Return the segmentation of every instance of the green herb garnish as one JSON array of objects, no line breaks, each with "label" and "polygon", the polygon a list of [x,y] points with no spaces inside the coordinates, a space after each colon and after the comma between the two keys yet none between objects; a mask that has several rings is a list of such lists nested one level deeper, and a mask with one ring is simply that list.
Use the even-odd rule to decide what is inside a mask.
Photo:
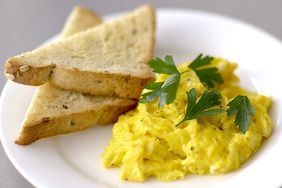
[{"label": "green herb garnish", "polygon": [[200,98],[197,103],[197,91],[194,87],[188,92],[186,91],[188,102],[186,111],[184,119],[179,123],[175,126],[179,126],[182,123],[187,120],[196,119],[205,116],[209,116],[216,115],[223,112],[225,111],[222,109],[217,108],[215,109],[211,109],[211,108],[221,104],[220,100],[222,97],[218,90],[205,90],[201,98]]},{"label": "green herb garnish", "polygon": [[[193,87],[188,93],[186,90],[187,98],[188,102],[186,112],[183,120],[175,126],[178,126],[185,121],[199,118],[205,116],[210,116],[219,114],[225,111],[220,108],[213,108],[221,104],[220,100],[222,97],[219,91],[215,90],[209,90],[210,88],[214,87],[216,83],[220,84],[224,82],[216,67],[209,67],[205,68],[204,66],[209,65],[214,58],[210,56],[204,56],[201,53],[197,58],[193,60],[191,64],[188,65],[188,67],[195,72],[201,82],[208,87],[207,91],[206,89],[201,97],[197,102],[197,90]],[[180,81],[181,75],[188,71],[180,73],[177,68],[172,57],[172,56],[167,55],[164,60],[157,58],[150,60],[149,64],[155,73],[164,74],[170,75],[164,82],[156,82],[146,85],[144,89],[150,90],[149,92],[142,94],[141,99],[138,101],[141,103],[151,102],[159,97],[158,108],[162,108],[165,104],[171,104],[175,100],[177,93]],[[239,126],[240,131],[245,134],[247,132],[250,121],[250,116],[254,116],[255,112],[247,96],[240,96],[235,97],[232,101],[228,103],[229,108],[226,111],[228,116],[230,116],[237,112],[235,122],[235,126]]]},{"label": "green herb garnish", "polygon": [[[145,88],[151,91],[141,95],[140,103],[152,102],[154,100],[159,97],[158,108],[162,108],[166,104],[171,104],[175,100],[180,81],[181,74],[178,70],[173,60],[172,56],[167,55],[164,61],[158,57],[149,61],[149,65],[153,70],[153,72],[162,74],[166,74],[170,75],[165,82],[160,82],[149,84]],[[201,68],[204,66],[210,64],[214,57],[209,56],[201,57],[204,55],[200,54],[188,67],[194,71],[202,83],[208,86],[209,88],[214,87],[214,82],[223,83],[223,80],[219,73],[217,67],[207,68]],[[182,72],[184,73],[188,71]]]},{"label": "green herb garnish", "polygon": [[247,96],[243,96],[239,95],[236,97],[226,105],[230,107],[225,111],[227,111],[227,115],[230,116],[237,112],[235,120],[235,126],[239,126],[240,131],[245,134],[248,130],[248,129],[250,122],[250,116],[254,116],[255,114],[255,113],[254,109],[249,100]]},{"label": "green herb garnish", "polygon": [[192,61],[192,62],[188,67],[192,69],[196,74],[202,83],[210,88],[214,87],[214,82],[216,82],[220,84],[223,83],[223,80],[221,76],[218,72],[218,70],[216,67],[206,68],[202,68],[203,66],[208,65],[210,64],[214,57],[208,56],[203,57],[203,54],[200,54],[196,59]]},{"label": "green herb garnish", "polygon": [[142,103],[151,102],[157,98],[158,96],[159,98],[158,108],[162,108],[165,104],[169,104],[173,102],[175,100],[180,80],[181,75],[174,63],[174,61],[172,57],[167,55],[164,60],[158,58],[150,60],[149,64],[155,73],[167,74],[170,75],[165,82],[158,82],[152,83],[144,87],[147,89],[151,91],[142,95],[140,101],[138,101]]}]

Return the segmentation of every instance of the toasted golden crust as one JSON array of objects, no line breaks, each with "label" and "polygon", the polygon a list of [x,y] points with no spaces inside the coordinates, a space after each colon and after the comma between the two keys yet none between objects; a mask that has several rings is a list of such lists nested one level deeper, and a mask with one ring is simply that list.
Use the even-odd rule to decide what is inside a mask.
[{"label": "toasted golden crust", "polygon": [[[57,66],[52,75],[51,82],[59,88],[79,92],[83,89],[85,93],[97,96],[110,96],[126,98],[137,99],[139,98],[141,93],[144,86],[152,80],[152,74],[150,70],[148,70],[148,74],[144,77],[140,77],[131,75],[121,74],[108,73],[106,72],[104,73],[83,71],[72,68],[68,68]],[[112,87],[107,87],[110,85]]]},{"label": "toasted golden crust", "polygon": [[13,75],[13,81],[21,84],[38,86],[50,81],[59,88],[79,92],[84,91],[81,93],[88,94],[99,96],[120,96],[118,97],[137,99],[139,98],[144,86],[152,80],[153,76],[152,72],[148,70],[146,75],[142,77],[128,74],[122,74],[105,72],[103,73],[99,72],[95,72],[83,71],[73,68],[68,68],[56,65],[48,65],[37,67],[28,66],[30,70],[23,72],[20,70],[21,66],[27,66],[23,64],[19,64],[11,59],[7,61],[6,68],[6,74],[10,74]]},{"label": "toasted golden crust", "polygon": [[20,133],[15,142],[20,145],[27,145],[32,143],[40,139],[48,137],[62,134],[66,134],[79,131],[93,127],[96,124],[107,124],[115,122],[120,115],[129,110],[135,107],[136,101],[124,99],[118,99],[110,104],[103,106],[100,108],[93,109],[88,111],[83,111],[75,113],[69,114],[62,114],[61,116],[47,117],[42,117],[41,119],[37,119],[30,122],[25,122],[22,128]]},{"label": "toasted golden crust", "polygon": [[[38,86],[43,84],[49,80],[53,69],[56,67],[52,64],[39,66],[36,67],[27,65],[23,62],[17,59],[11,58],[9,58],[6,63],[5,67],[6,71],[5,70],[6,77],[10,80],[12,77],[12,81],[23,84],[28,85]],[[10,79],[7,75],[13,75]],[[25,66],[25,69],[21,68]]]}]

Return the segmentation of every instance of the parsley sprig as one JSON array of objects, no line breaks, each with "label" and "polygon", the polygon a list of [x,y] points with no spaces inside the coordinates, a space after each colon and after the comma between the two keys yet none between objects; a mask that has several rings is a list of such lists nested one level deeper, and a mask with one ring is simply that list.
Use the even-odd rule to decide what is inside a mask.
[{"label": "parsley sprig", "polygon": [[170,75],[165,82],[158,82],[152,83],[146,86],[145,85],[145,89],[151,90],[150,92],[143,94],[139,102],[144,103],[148,102],[152,102],[154,100],[158,97],[159,97],[158,108],[162,108],[165,104],[169,104],[173,102],[175,100],[177,92],[179,85],[181,75],[174,63],[172,56],[166,55],[165,60],[159,59],[161,58],[152,59],[149,63],[150,67],[152,68],[155,73],[159,73],[166,74]]},{"label": "parsley sprig", "polygon": [[177,126],[178,126],[182,123],[187,120],[196,119],[205,116],[210,116],[219,114],[223,112],[224,112],[224,110],[219,108],[212,108],[221,104],[220,100],[222,97],[219,91],[215,90],[205,90],[203,94],[199,100],[197,102],[197,91],[194,87],[188,92],[186,91],[188,102],[186,112],[183,120],[176,125]]},{"label": "parsley sprig", "polygon": [[223,83],[223,80],[221,76],[218,72],[218,69],[215,67],[207,68],[203,68],[203,66],[208,65],[210,64],[214,57],[208,56],[203,57],[203,54],[200,54],[196,59],[192,61],[192,62],[188,67],[192,69],[196,74],[202,83],[208,87],[209,88],[213,88],[214,86],[214,82],[216,82],[219,84]]},{"label": "parsley sprig", "polygon": [[[171,104],[175,100],[180,81],[181,75],[176,66],[173,59],[171,55],[166,55],[164,61],[158,57],[149,61],[149,65],[155,73],[165,74],[170,75],[165,82],[158,82],[152,83],[146,86],[145,85],[145,89],[151,90],[150,91],[142,95],[140,101],[138,101],[142,103],[151,102],[159,97],[158,108],[162,108],[166,104]],[[208,86],[209,88],[214,87],[214,82],[223,83],[223,80],[218,72],[216,67],[208,68],[201,68],[204,66],[210,64],[214,57],[208,56],[202,57],[203,55],[201,54],[187,67],[191,69],[196,73],[200,80],[203,84]]]},{"label": "parsley sprig", "polygon": [[[188,92],[186,92],[188,101],[188,103],[185,115],[182,121],[175,126],[178,126],[185,121],[193,119],[197,119],[204,116],[211,116],[219,114],[224,112],[224,110],[219,108],[212,108],[219,105],[222,103],[218,100],[222,98],[220,93],[215,90],[209,91],[211,90],[205,90],[201,98],[196,103],[197,96],[197,92],[195,88],[193,88]],[[226,105],[230,107],[226,111],[228,116],[233,116],[237,111],[236,117],[234,122],[235,126],[239,126],[239,129],[244,135],[248,130],[250,122],[250,117],[255,115],[254,109],[247,96],[238,95],[231,101]]]},{"label": "parsley sprig", "polygon": [[236,97],[226,105],[230,107],[226,110],[228,116],[234,115],[237,112],[235,120],[235,126],[239,126],[240,131],[245,134],[248,130],[248,129],[250,122],[250,116],[254,116],[255,114],[255,113],[254,109],[247,96],[243,96],[239,95]]},{"label": "parsley sprig", "polygon": [[[197,91],[194,87],[190,91],[186,92],[188,102],[185,115],[182,121],[175,126],[178,126],[185,121],[200,118],[204,116],[210,116],[222,113],[224,110],[220,108],[214,108],[222,103],[219,101],[222,97],[219,91],[209,89],[214,87],[216,83],[220,84],[224,82],[216,67],[205,67],[206,65],[210,65],[214,57],[200,55],[188,65],[188,68],[194,71],[200,80],[208,89],[204,91],[204,92],[200,99],[197,102]],[[176,98],[177,93],[181,77],[181,75],[188,71],[180,73],[177,68],[172,57],[172,56],[167,55],[164,60],[157,58],[150,60],[149,64],[155,73],[166,74],[170,76],[163,82],[156,82],[146,85],[144,89],[150,90],[149,92],[142,94],[141,98],[138,102],[142,103],[151,102],[159,97],[158,108],[162,108],[165,104],[171,104]],[[254,116],[255,112],[247,96],[243,96],[239,95],[226,105],[229,107],[226,111],[228,116],[234,115],[236,112],[235,126],[239,126],[240,131],[245,134],[247,132],[250,122],[250,116]]]}]

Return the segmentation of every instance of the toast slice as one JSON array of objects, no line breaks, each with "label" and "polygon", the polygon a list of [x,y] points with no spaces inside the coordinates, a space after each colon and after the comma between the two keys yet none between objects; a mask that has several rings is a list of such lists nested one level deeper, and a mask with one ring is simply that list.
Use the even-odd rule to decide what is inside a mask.
[{"label": "toast slice", "polygon": [[150,6],[144,5],[127,14],[112,21],[89,29],[87,31],[79,33],[60,41],[58,41],[44,47],[9,58],[6,63],[6,77],[16,82],[24,84],[37,86],[49,81],[58,87],[63,89],[70,90],[86,94],[105,96],[116,96],[135,99],[139,98],[144,85],[148,83],[153,77],[152,71],[147,64],[152,57],[154,46],[155,20],[155,14],[154,9]]},{"label": "toast slice", "polygon": [[24,120],[23,126],[15,142],[21,145],[26,145],[43,138],[61,134],[65,134],[75,132],[93,127],[96,124],[107,124],[115,122],[118,118],[119,115],[131,109],[135,106],[136,102],[132,100],[113,97],[94,97],[89,95],[85,95],[73,92],[66,91],[58,89],[49,83],[46,83],[38,88]]},{"label": "toast slice", "polygon": [[[96,97],[59,89],[48,82],[38,87],[27,112],[20,133],[15,142],[22,145],[26,145],[42,138],[48,137],[61,134],[65,134],[74,132],[93,127],[96,124],[107,124],[115,122],[118,118],[119,115],[135,107],[136,101],[128,99],[124,99],[115,97]],[[82,7],[76,7],[72,12],[69,17],[62,32],[61,37],[67,37],[82,30],[92,27],[101,23],[101,19],[93,12]]]},{"label": "toast slice", "polygon": [[74,8],[66,21],[61,34],[60,37],[62,38],[60,39],[68,37],[74,34],[85,30],[98,25],[102,23],[102,18],[96,14],[96,13],[89,9],[84,7],[78,6],[74,7]]}]

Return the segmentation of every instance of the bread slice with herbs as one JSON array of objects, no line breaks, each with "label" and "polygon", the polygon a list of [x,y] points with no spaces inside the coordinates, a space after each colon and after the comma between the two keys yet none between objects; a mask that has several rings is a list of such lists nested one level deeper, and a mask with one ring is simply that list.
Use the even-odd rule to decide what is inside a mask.
[{"label": "bread slice with herbs", "polygon": [[[22,145],[26,145],[43,138],[57,135],[71,133],[93,127],[96,124],[107,124],[115,122],[118,119],[119,115],[131,109],[136,105],[136,101],[128,99],[113,97],[97,97],[78,93],[60,89],[48,82],[42,85],[37,88],[23,122],[23,125],[15,142]],[[101,23],[101,19],[93,12],[82,7],[76,7],[72,12],[64,27],[61,37],[66,37],[82,30],[92,27]],[[86,22],[82,21],[84,17],[88,21]],[[86,10],[87,14],[83,11]]]},{"label": "bread slice with herbs", "polygon": [[115,122],[121,114],[135,107],[136,101],[132,100],[115,97],[97,97],[61,90],[51,85],[51,83],[46,83],[37,89],[31,104],[25,117],[20,133],[15,141],[17,144],[24,145],[30,144],[35,141],[47,137],[75,132],[93,127],[96,124],[107,124]]},{"label": "bread slice with herbs", "polygon": [[89,29],[87,31],[78,33],[65,39],[20,55],[9,58],[6,63],[6,77],[16,82],[24,84],[37,86],[49,81],[60,88],[87,94],[106,96],[116,96],[135,99],[138,99],[144,86],[152,79],[153,75],[151,70],[147,64],[152,57],[154,48],[155,22],[155,14],[154,10],[151,6],[145,5],[136,9],[131,12],[112,21]]},{"label": "bread slice with herbs", "polygon": [[78,33],[85,30],[98,25],[102,23],[102,18],[99,16],[93,11],[87,8],[79,6],[75,6],[77,7],[74,7],[65,24],[61,33],[60,38],[63,38],[68,37],[76,33]]}]

